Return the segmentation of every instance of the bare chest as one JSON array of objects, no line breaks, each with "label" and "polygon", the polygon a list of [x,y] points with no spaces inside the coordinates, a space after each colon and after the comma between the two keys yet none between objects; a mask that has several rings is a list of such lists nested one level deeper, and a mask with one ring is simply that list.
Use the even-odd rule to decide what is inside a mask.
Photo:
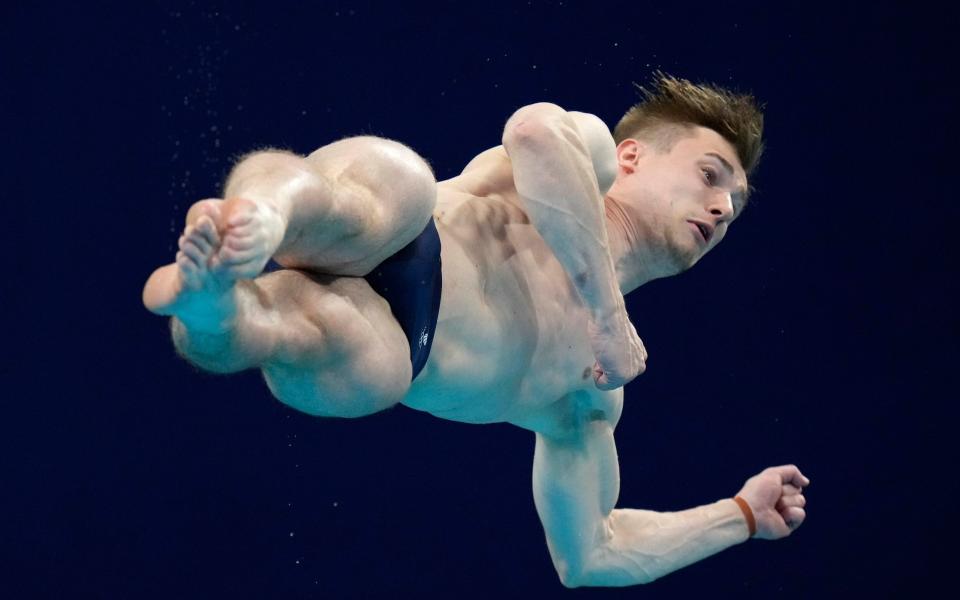
[{"label": "bare chest", "polygon": [[516,204],[500,196],[478,197],[442,188],[435,214],[442,245],[443,292],[437,327],[429,359],[404,400],[405,405],[451,420],[480,423],[523,420],[524,416],[543,409],[574,390],[594,388],[589,372],[594,360],[586,335],[586,313],[562,266]]}]

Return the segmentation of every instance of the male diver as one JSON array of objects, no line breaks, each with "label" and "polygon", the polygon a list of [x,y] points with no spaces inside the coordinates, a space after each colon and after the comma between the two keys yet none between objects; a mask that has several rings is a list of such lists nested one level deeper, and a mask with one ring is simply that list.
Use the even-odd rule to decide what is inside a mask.
[{"label": "male diver", "polygon": [[616,508],[620,478],[613,434],[623,408],[623,386],[645,370],[646,352],[626,313],[623,295],[650,281],[685,271],[721,241],[748,201],[748,178],[762,154],[762,115],[752,97],[658,73],[652,90],[623,116],[612,135],[599,118],[546,103],[525,106],[508,118],[500,145],[476,156],[457,177],[437,183],[427,162],[403,144],[375,137],[352,137],[325,146],[305,157],[278,150],[257,151],[236,163],[220,199],[201,200],[190,207],[175,262],[157,269],[146,282],[142,302],[154,313],[171,316],[172,340],[179,354],[202,369],[223,374],[258,367],[274,397],[310,415],[357,418],[401,403],[442,418],[469,423],[508,422],[536,433],[533,479],[534,499],[554,565],[564,586],[618,586],[646,583],[750,538],[785,538],[804,522],[806,477],[793,465],[771,467],[748,479],[736,496],[675,513]]}]

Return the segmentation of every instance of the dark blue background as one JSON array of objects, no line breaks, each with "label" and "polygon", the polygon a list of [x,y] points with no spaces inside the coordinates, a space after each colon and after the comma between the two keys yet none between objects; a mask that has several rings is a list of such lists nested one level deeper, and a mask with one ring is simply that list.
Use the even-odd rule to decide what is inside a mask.
[{"label": "dark blue background", "polygon": [[[870,6],[633,2],[535,1],[506,4],[334,2],[245,4],[189,2],[6,4],[0,10],[4,350],[0,450],[0,595],[7,597],[580,597],[903,597],[949,579],[956,528],[955,403],[957,182],[956,8],[937,13],[916,3]],[[523,104],[544,100],[599,115],[611,126],[636,98],[631,81],[646,82],[654,69],[753,91],[766,105],[768,151],[756,176],[757,198],[722,246],[686,275],[652,284],[629,296],[630,313],[651,354],[648,372],[627,387],[627,406],[617,433],[622,476],[621,506],[673,511],[734,495],[745,479],[768,466],[794,462],[810,476],[807,523],[788,540],[741,545],[640,589],[564,591],[553,571],[529,492],[533,434],[503,425],[479,427],[446,422],[402,408],[357,421],[318,421],[272,401],[257,372],[218,376],[200,373],[174,356],[165,322],[140,305],[141,287],[153,268],[172,261],[186,208],[197,199],[215,196],[236,155],[269,145],[305,153],[348,134],[376,134],[402,140],[431,161],[440,179],[451,177],[477,152],[498,143],[505,118]]]}]

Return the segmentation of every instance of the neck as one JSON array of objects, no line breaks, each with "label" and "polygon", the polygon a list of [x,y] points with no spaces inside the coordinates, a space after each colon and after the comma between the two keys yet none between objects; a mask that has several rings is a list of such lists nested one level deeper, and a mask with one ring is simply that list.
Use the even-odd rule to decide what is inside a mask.
[{"label": "neck", "polygon": [[646,250],[645,238],[635,225],[634,219],[632,219],[622,203],[613,196],[608,195],[604,202],[607,231],[611,254],[616,270],[621,294],[626,295],[639,287],[655,279],[670,275],[656,268],[657,264],[652,253]]}]

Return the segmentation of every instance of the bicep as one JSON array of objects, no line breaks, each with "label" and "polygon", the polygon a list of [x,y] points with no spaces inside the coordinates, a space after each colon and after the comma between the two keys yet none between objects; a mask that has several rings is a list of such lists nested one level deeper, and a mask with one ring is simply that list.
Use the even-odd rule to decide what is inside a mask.
[{"label": "bicep", "polygon": [[[614,438],[614,429],[619,413],[619,403],[613,402],[604,410],[592,406],[583,410],[573,409],[569,416],[572,420],[572,427],[563,435],[537,434],[533,474],[533,486],[536,508],[544,528],[553,562],[563,578],[575,579],[588,568],[592,551],[609,538],[609,517],[615,507],[619,492],[619,467]],[[620,394],[612,394],[611,399],[623,398]],[[570,404],[577,404],[574,397]]]},{"label": "bicep", "polygon": [[[538,511],[541,515],[578,531],[583,531],[581,525],[590,525],[595,520],[605,517],[614,509],[619,493],[619,468],[612,425],[604,419],[583,424],[575,437],[564,439],[553,438],[542,434],[537,434],[534,463],[533,481]],[[557,512],[564,513],[558,518]]]}]

